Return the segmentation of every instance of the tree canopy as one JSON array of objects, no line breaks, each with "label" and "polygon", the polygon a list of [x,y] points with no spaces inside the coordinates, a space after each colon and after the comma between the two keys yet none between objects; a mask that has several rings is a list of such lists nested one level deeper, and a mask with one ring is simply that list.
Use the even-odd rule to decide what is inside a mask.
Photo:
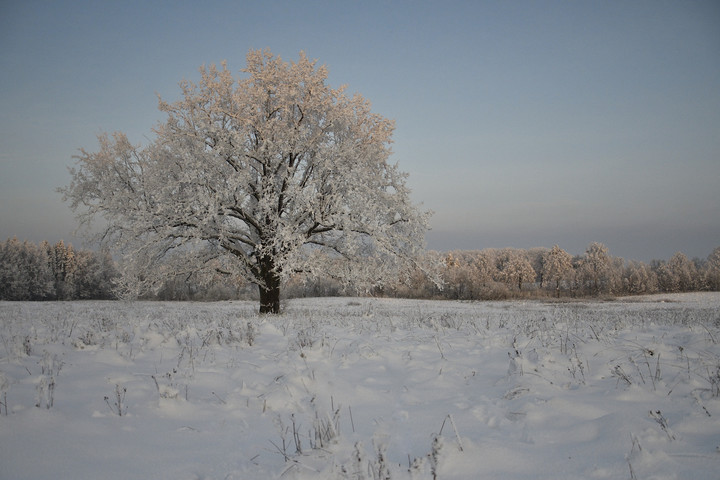
[{"label": "tree canopy", "polygon": [[[245,279],[259,286],[261,312],[278,312],[281,281],[294,272],[304,272],[311,276],[328,275],[359,286],[379,283],[408,273],[422,250],[430,216],[411,203],[405,174],[388,162],[394,122],[371,112],[370,103],[360,95],[346,96],[343,88],[333,89],[326,84],[328,71],[301,52],[297,62],[287,62],[267,51],[251,50],[242,76],[235,79],[225,64],[200,68],[200,82],[181,81],[182,98],[176,102],[159,101],[159,108],[168,118],[154,129],[155,138],[147,147],[134,146],[123,133],[100,135],[98,152],[81,151],[69,186],[59,189],[84,224],[101,217],[104,226],[99,236],[105,244],[124,254],[121,266],[123,291],[132,294],[154,287],[171,275],[204,272]],[[335,261],[327,262],[328,251]]]}]

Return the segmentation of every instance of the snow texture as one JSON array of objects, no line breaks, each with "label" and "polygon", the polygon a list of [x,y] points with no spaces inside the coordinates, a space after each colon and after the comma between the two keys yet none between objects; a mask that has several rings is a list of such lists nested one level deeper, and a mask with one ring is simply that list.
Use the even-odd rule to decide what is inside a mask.
[{"label": "snow texture", "polygon": [[310,479],[455,479],[478,478],[515,479],[717,479],[720,455],[720,293],[632,297],[612,302],[498,302],[472,303],[350,298],[292,300],[286,303],[280,316],[257,316],[253,302],[193,303],[136,302],[0,303],[0,479],[265,479],[269,478]]}]

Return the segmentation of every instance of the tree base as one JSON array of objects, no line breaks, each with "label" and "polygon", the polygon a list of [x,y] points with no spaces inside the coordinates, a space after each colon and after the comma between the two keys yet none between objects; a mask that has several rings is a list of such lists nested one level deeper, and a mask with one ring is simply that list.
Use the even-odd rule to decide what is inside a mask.
[{"label": "tree base", "polygon": [[269,290],[260,287],[260,303],[259,314],[276,314],[280,313],[280,287]]}]

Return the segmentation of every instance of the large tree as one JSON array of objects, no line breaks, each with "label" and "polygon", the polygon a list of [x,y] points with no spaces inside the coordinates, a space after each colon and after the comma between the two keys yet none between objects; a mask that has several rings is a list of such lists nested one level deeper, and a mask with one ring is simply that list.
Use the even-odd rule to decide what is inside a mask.
[{"label": "large tree", "polygon": [[[411,202],[404,174],[388,161],[394,122],[371,112],[370,103],[359,95],[345,96],[344,88],[332,89],[326,84],[327,70],[301,53],[298,61],[289,63],[267,51],[250,51],[241,77],[235,79],[225,64],[200,68],[200,82],[182,81],[182,99],[172,103],[160,100],[159,107],[168,118],[154,129],[155,139],[145,148],[132,145],[124,134],[99,135],[100,150],[93,153],[81,150],[70,186],[60,189],[84,223],[101,216],[105,223],[100,236],[106,244],[124,252],[122,285],[133,292],[152,287],[172,274],[207,271],[245,279],[259,286],[261,313],[278,313],[281,281],[293,272],[334,275],[354,284],[381,283],[384,277],[401,275],[423,249],[429,213],[419,211]],[[327,262],[327,251],[344,262]]]}]

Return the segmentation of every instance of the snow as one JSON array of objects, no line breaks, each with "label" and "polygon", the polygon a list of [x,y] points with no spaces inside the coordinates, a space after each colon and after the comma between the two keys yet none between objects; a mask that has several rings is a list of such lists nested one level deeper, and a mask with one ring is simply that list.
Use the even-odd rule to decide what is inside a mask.
[{"label": "snow", "polygon": [[597,479],[717,479],[720,458],[720,293],[700,293],[626,298],[611,302],[464,302],[342,298],[291,300],[281,316],[257,316],[255,302],[189,303],[136,302],[0,303],[0,479],[132,479],[398,478]]}]

